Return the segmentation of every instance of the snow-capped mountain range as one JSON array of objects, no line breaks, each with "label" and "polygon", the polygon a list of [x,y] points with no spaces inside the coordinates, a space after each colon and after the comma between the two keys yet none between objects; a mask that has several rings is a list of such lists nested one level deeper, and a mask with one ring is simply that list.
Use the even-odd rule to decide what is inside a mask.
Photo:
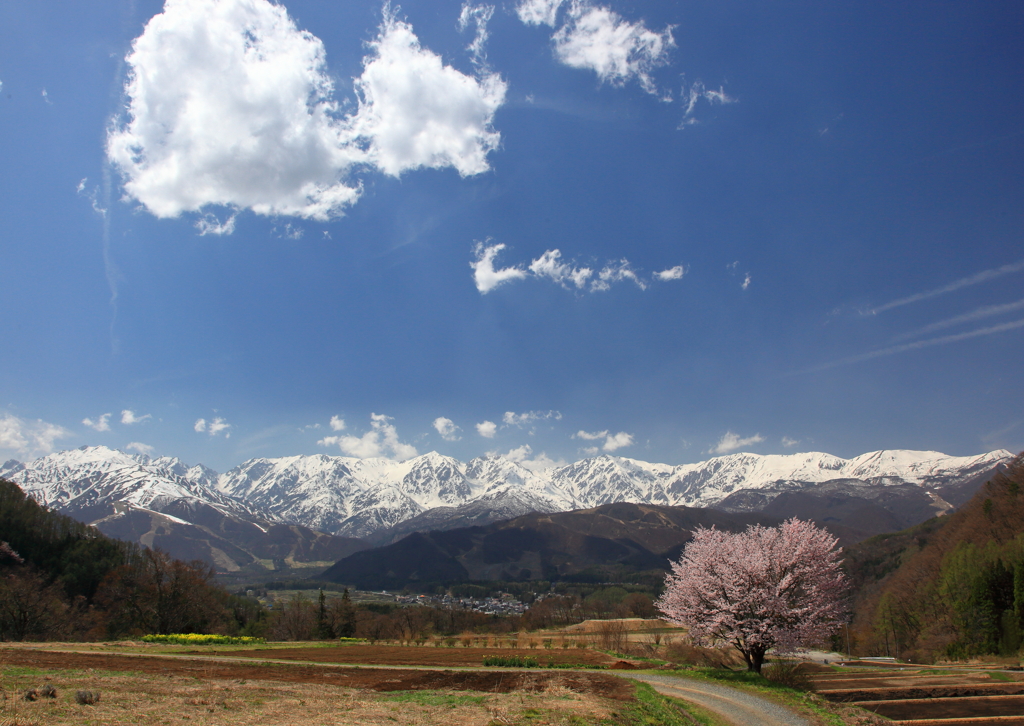
[{"label": "snow-capped mountain range", "polygon": [[879,486],[912,484],[932,491],[979,479],[1013,457],[1010,451],[999,450],[971,457],[951,457],[938,452],[897,450],[872,452],[848,460],[823,453],[763,456],[741,452],[698,463],[676,466],[610,456],[590,458],[562,467],[535,472],[501,456],[487,456],[464,462],[432,452],[401,462],[320,455],[252,459],[224,474],[167,457],[153,459],[100,447],[84,447],[49,455],[24,464],[12,460],[0,467],[0,477],[14,481],[39,502],[87,521],[108,514],[114,501],[181,516],[183,503],[204,504],[237,518],[292,523],[335,534],[361,538],[437,508],[492,506],[496,517],[513,517],[530,511],[559,512],[619,502],[710,507],[739,490],[766,489],[797,481],[803,487],[839,479],[858,480]]}]

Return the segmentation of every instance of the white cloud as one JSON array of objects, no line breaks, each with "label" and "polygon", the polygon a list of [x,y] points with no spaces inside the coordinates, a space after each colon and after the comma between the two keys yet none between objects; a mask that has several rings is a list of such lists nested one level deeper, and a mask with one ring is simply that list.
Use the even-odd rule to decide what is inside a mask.
[{"label": "white cloud", "polygon": [[134,411],[125,409],[121,413],[121,423],[125,425],[131,425],[142,422],[153,417],[150,413],[142,416],[136,415]]},{"label": "white cloud", "polygon": [[592,447],[585,447],[579,450],[580,452],[588,456],[594,456],[598,454],[600,450],[596,445]]},{"label": "white cloud", "polygon": [[355,82],[360,98],[359,110],[352,123],[357,135],[369,141],[369,158],[382,172],[395,176],[406,170],[424,167],[439,168],[452,166],[464,177],[489,170],[486,154],[498,147],[501,135],[491,127],[494,114],[504,101],[507,85],[497,74],[485,74],[477,79],[444,65],[439,55],[422,48],[410,25],[399,20],[385,6],[385,15],[379,36],[369,44],[374,54],[364,62],[363,74]]},{"label": "white cloud", "polygon": [[[588,432],[581,430],[573,434],[573,438],[592,441],[604,439],[604,443],[600,448],[607,452],[611,452],[623,447],[630,446],[634,443],[634,439],[632,435],[625,432],[620,432],[616,434],[610,434],[608,430],[596,432]],[[589,455],[595,455],[598,451],[598,447],[586,447],[582,451]]]},{"label": "white cloud", "polygon": [[345,421],[340,417],[336,415],[331,417],[329,424],[332,431],[341,431],[345,430],[346,426]]},{"label": "white cloud", "polygon": [[764,441],[764,438],[758,434],[743,439],[731,431],[727,431],[712,449],[707,453],[722,454],[726,454],[741,448]]},{"label": "white cloud", "polygon": [[726,94],[721,86],[717,89],[707,89],[702,81],[695,81],[688,90],[683,88],[686,106],[680,128],[697,124],[699,120],[695,116],[701,101],[706,101],[710,105],[721,105],[735,103],[737,99]]},{"label": "white cloud", "polygon": [[677,266],[654,273],[655,280],[663,281],[670,281],[682,279],[687,270],[683,265],[677,265]]},{"label": "white cloud", "polygon": [[46,104],[53,105],[49,97],[47,90],[44,87],[41,92],[41,96]]},{"label": "white cloud", "polygon": [[[201,433],[208,433],[213,438],[223,431],[226,431],[231,428],[231,424],[227,423],[226,420],[220,417],[215,417],[209,422],[202,418],[197,419],[194,425],[194,431]],[[230,432],[225,434],[225,438],[230,438]]]},{"label": "white cloud", "polygon": [[[596,274],[592,268],[562,261],[562,252],[557,249],[547,250],[539,257],[533,260],[526,269],[518,265],[495,270],[494,261],[498,253],[505,248],[505,244],[488,244],[489,240],[482,243],[477,241],[474,247],[474,259],[470,263],[477,290],[484,294],[505,283],[530,277],[554,282],[565,289],[586,290],[593,292],[608,291],[613,284],[626,280],[631,281],[642,290],[646,290],[650,283],[633,270],[627,259],[621,259],[607,264]],[[655,274],[655,278],[663,280],[679,279],[686,271],[680,266]]]},{"label": "white cloud", "polygon": [[10,414],[0,415],[0,451],[8,451],[23,457],[35,457],[52,453],[56,440],[73,436],[72,432],[58,425],[39,420],[33,421],[25,420]]},{"label": "white cloud", "polygon": [[782,445],[786,448],[790,448],[799,444],[800,442],[799,440],[795,440],[787,436],[784,436],[781,441]]},{"label": "white cloud", "polygon": [[152,454],[154,450],[154,446],[139,442],[132,442],[126,445],[126,450],[130,451],[134,450],[141,454],[148,456]]},{"label": "white cloud", "polygon": [[476,430],[481,437],[488,438],[494,438],[497,430],[497,425],[493,422],[485,420],[483,422],[476,424]]},{"label": "white cloud", "polygon": [[744,280],[741,284],[741,289],[746,290],[748,289],[752,281],[752,277],[751,277],[750,273],[746,273]]},{"label": "white cloud", "polygon": [[433,426],[445,441],[457,441],[462,438],[456,434],[461,430],[460,427],[456,426],[452,420],[444,417],[438,417],[433,421]]},{"label": "white cloud", "polygon": [[101,414],[95,421],[89,418],[83,418],[82,423],[98,432],[105,432],[110,430],[109,420],[112,414],[110,413]]},{"label": "white cloud", "polygon": [[594,70],[601,81],[620,86],[631,80],[637,80],[643,89],[650,93],[658,93],[650,73],[654,68],[667,64],[670,49],[675,46],[671,25],[659,33],[646,28],[642,22],[631,23],[607,7],[595,6],[580,0],[573,0],[565,22],[553,35],[553,39],[556,57],[563,63],[572,67]]},{"label": "white cloud", "polygon": [[610,289],[611,284],[625,280],[631,280],[642,290],[646,290],[647,283],[641,279],[631,268],[629,263],[625,258],[615,263],[611,263],[602,269],[598,274],[597,278],[591,284],[591,290],[596,291],[604,291]]},{"label": "white cloud", "polygon": [[554,28],[557,23],[557,13],[560,7],[564,4],[565,0],[523,0],[516,7],[516,13],[522,23],[529,25],[539,25],[544,24]]},{"label": "white cloud", "polygon": [[538,258],[531,262],[529,269],[535,276],[542,278],[548,278],[567,289],[570,283],[578,289],[584,288],[588,280],[593,274],[593,270],[587,267],[578,267],[560,262],[561,252],[557,249],[546,251]]},{"label": "white cloud", "polygon": [[487,26],[492,18],[495,9],[494,5],[473,5],[467,1],[462,6],[457,25],[459,31],[464,32],[472,22],[475,27],[475,34],[473,40],[467,49],[471,54],[473,64],[482,71],[487,69],[485,45],[489,37]]},{"label": "white cloud", "polygon": [[453,166],[464,176],[488,170],[486,155],[498,146],[501,136],[491,128],[494,111],[504,102],[506,84],[494,73],[475,79],[443,64],[439,56],[421,47],[410,25],[397,19],[388,7],[355,86],[359,99],[357,113],[342,116],[326,64],[323,43],[311,33],[299,30],[283,6],[264,0],[166,0],[163,11],[148,22],[126,59],[129,67],[126,119],[112,128],[107,139],[107,156],[123,175],[125,192],[158,218],[175,217],[213,205],[232,209],[226,222],[205,214],[196,224],[201,234],[231,234],[236,211],[247,208],[260,215],[288,215],[324,221],[337,216],[360,196],[361,184],[351,178],[354,171],[369,166],[395,176],[412,168]]},{"label": "white cloud", "polygon": [[530,411],[519,414],[509,411],[505,412],[503,416],[503,423],[507,426],[515,426],[520,427],[540,421],[545,420],[560,420],[562,415],[559,411],[551,410],[549,411]]},{"label": "white cloud", "polygon": [[494,265],[494,260],[497,254],[505,248],[504,244],[487,245],[486,243],[477,242],[474,247],[475,260],[470,263],[473,273],[474,281],[479,292],[484,294],[509,281],[526,278],[527,274],[525,270],[517,267],[506,268],[495,270]]},{"label": "white cloud", "polygon": [[611,452],[624,447],[630,446],[634,443],[634,439],[632,435],[625,432],[620,432],[616,434],[607,436],[602,448],[606,451]]},{"label": "white cloud", "polygon": [[206,213],[195,222],[194,226],[198,231],[200,236],[212,235],[219,236],[233,234],[235,227],[235,221],[237,217],[237,213],[230,214],[227,219],[221,222],[214,214]]},{"label": "white cloud", "polygon": [[511,461],[515,462],[529,470],[537,472],[561,466],[565,466],[567,462],[563,460],[554,460],[549,457],[543,452],[536,456],[531,458],[532,454],[532,448],[528,445],[525,445],[511,450],[502,456]]},{"label": "white cloud", "polygon": [[399,441],[396,427],[389,422],[394,419],[385,415],[371,413],[371,429],[361,437],[348,435],[326,437],[318,441],[318,445],[327,446],[337,445],[343,453],[358,458],[371,458],[384,457],[402,461],[416,456],[418,452],[414,446]]}]

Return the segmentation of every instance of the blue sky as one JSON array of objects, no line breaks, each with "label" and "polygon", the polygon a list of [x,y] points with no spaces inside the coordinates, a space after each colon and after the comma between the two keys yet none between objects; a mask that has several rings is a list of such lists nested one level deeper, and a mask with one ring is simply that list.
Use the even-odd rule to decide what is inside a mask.
[{"label": "blue sky", "polygon": [[814,450],[847,456],[882,448],[928,449],[963,455],[1001,448],[1024,450],[1024,74],[1024,12],[1019,3],[826,3],[646,2],[526,0],[494,4],[193,0],[59,3],[43,1],[0,5],[0,209],[4,304],[0,322],[0,456],[23,459],[90,443],[177,457],[225,470],[251,457],[314,453],[403,458],[433,450],[465,459],[495,451],[537,467],[600,453],[680,464],[740,450],[767,454]]}]

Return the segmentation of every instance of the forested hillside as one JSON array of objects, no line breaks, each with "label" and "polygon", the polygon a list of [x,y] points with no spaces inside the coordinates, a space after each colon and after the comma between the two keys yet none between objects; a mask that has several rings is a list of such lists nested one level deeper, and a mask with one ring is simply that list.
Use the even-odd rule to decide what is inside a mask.
[{"label": "forested hillside", "polygon": [[862,654],[891,655],[917,660],[966,657],[989,654],[1015,655],[1020,649],[1024,632],[1024,453],[984,485],[968,503],[951,515],[934,519],[903,532],[875,537],[847,550],[846,563],[856,592],[851,636],[856,650]]},{"label": "forested hillside", "polygon": [[47,510],[25,495],[16,484],[0,479],[0,640],[91,639],[148,633],[205,632],[235,627],[229,595],[213,584],[213,568],[202,562],[186,563],[132,543],[116,541],[69,517]]}]

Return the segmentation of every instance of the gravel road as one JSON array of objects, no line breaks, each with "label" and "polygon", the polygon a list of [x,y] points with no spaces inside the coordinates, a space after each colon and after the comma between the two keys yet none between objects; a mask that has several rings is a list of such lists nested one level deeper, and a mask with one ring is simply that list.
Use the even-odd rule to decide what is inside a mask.
[{"label": "gravel road", "polygon": [[649,683],[660,693],[692,702],[721,716],[737,726],[750,726],[756,724],[763,726],[811,726],[810,722],[787,708],[771,701],[740,690],[699,680],[657,675],[629,675],[628,677]]}]

